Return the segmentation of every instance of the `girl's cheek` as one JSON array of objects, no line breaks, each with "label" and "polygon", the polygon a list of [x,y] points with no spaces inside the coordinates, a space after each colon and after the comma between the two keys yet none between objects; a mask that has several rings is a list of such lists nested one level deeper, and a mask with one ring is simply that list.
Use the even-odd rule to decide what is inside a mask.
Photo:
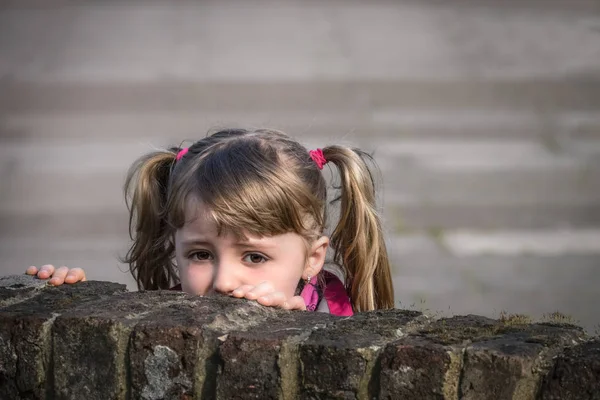
[{"label": "girl's cheek", "polygon": [[204,295],[208,293],[211,286],[212,278],[212,268],[187,266],[180,269],[180,278],[183,291],[187,293],[198,295]]}]

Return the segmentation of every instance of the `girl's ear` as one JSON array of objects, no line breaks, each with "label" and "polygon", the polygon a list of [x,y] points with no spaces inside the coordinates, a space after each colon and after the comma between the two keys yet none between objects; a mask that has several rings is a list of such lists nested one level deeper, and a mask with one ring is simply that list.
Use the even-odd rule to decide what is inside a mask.
[{"label": "girl's ear", "polygon": [[325,262],[326,255],[329,244],[329,238],[326,236],[322,236],[314,241],[310,247],[308,256],[306,266],[303,272],[302,277],[304,280],[308,279],[309,274],[312,277],[316,276],[322,269]]}]

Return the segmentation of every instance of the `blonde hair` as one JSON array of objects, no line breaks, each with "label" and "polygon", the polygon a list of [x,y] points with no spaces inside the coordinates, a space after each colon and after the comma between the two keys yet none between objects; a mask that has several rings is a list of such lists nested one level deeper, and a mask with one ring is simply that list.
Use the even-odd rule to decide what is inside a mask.
[{"label": "blonde hair", "polygon": [[[177,282],[177,270],[174,260],[173,234],[186,223],[185,204],[192,197],[200,199],[208,208],[219,229],[238,234],[245,232],[259,237],[295,232],[309,243],[319,237],[326,227],[327,186],[322,173],[311,158],[307,149],[282,132],[263,129],[251,131],[237,129],[219,131],[194,143],[180,160],[176,162],[176,155],[181,149],[176,147],[151,153],[138,159],[129,170],[125,185],[125,195],[130,214],[129,228],[133,243],[125,258],[140,289],[167,289]],[[340,194],[332,203],[340,202],[340,218],[331,235],[331,244],[334,250],[334,261],[345,271],[346,284],[355,312],[393,307],[393,290],[388,256],[376,207],[374,179],[365,161],[370,156],[359,150],[336,145],[322,148],[326,160],[338,167],[340,179]]]}]

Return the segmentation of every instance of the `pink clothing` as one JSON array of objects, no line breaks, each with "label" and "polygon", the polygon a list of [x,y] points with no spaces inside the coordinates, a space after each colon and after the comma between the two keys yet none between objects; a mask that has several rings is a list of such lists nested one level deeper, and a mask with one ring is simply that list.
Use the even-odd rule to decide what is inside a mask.
[{"label": "pink clothing", "polygon": [[[344,285],[337,276],[330,272],[324,271],[325,283],[322,291],[331,315],[342,316],[353,316],[352,306]],[[305,302],[308,311],[315,311],[320,303],[324,299],[320,299],[317,287],[314,285],[318,278],[312,277],[309,283],[306,284],[301,294]]]}]

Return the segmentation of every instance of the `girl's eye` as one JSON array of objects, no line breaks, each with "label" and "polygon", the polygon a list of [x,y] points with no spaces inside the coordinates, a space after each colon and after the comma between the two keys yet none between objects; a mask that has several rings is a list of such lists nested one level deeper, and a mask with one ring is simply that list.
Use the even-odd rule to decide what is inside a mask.
[{"label": "girl's eye", "polygon": [[244,261],[254,264],[259,264],[268,261],[266,257],[258,253],[250,253],[244,257]]},{"label": "girl's eye", "polygon": [[200,251],[190,254],[190,259],[194,260],[195,261],[207,261],[212,259],[212,257],[210,253],[206,251]]}]

